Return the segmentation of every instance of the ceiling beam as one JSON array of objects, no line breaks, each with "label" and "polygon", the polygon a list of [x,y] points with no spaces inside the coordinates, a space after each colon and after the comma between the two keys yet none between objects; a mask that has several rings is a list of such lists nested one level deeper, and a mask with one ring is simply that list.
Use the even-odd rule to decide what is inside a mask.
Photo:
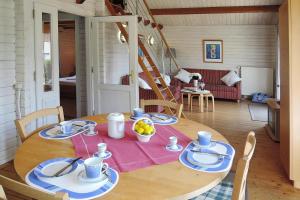
[{"label": "ceiling beam", "polygon": [[260,6],[242,6],[222,7],[209,7],[179,8],[171,8],[151,9],[151,11],[152,15],[178,15],[199,14],[216,14],[237,13],[249,13],[270,12],[278,12],[279,8],[280,5],[264,5]]}]

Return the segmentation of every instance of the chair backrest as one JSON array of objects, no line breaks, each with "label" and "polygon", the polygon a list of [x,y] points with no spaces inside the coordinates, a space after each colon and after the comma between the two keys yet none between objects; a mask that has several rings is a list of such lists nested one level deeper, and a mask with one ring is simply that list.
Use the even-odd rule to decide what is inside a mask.
[{"label": "chair backrest", "polygon": [[30,136],[35,132],[45,127],[46,126],[40,127],[40,128],[33,131],[34,132],[27,133],[26,130],[26,125],[33,121],[34,120],[44,117],[52,115],[57,115],[58,117],[58,122],[60,122],[64,121],[64,116],[63,109],[60,105],[59,107],[53,108],[49,108],[40,110],[32,113],[20,119],[16,120],[15,121],[16,126],[17,130],[22,142],[23,142]]},{"label": "chair backrest", "polygon": [[250,161],[253,155],[255,149],[256,141],[255,134],[254,132],[250,132],[247,137],[246,143],[245,145],[243,157],[238,160],[237,168],[234,180],[232,199],[233,200],[240,200],[244,199],[245,195],[246,183],[247,176],[249,168]]},{"label": "chair backrest", "polygon": [[34,199],[53,200],[68,200],[69,198],[68,194],[59,192],[54,195],[54,194],[45,193],[45,192],[38,190],[27,185],[16,181],[6,177],[0,175],[0,199],[3,200],[7,200],[7,198],[4,192],[3,187],[13,191],[17,193]]},{"label": "chair backrest", "polygon": [[147,100],[141,99],[140,104],[141,108],[145,109],[145,106],[156,105],[166,107],[168,107],[176,111],[176,117],[180,118],[182,113],[183,105],[184,104],[180,104],[164,100],[155,99]]}]

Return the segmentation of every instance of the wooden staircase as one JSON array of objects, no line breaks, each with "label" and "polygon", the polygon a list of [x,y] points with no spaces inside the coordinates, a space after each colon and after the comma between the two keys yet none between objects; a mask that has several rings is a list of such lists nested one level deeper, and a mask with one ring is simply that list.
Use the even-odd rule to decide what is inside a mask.
[{"label": "wooden staircase", "polygon": [[[150,66],[155,75],[155,77],[153,77],[152,73],[149,71],[141,56],[139,54],[138,58],[138,62],[143,71],[146,75],[149,84],[157,96],[158,99],[170,101],[176,103],[178,103],[171,91],[162,77],[158,69],[153,60],[148,52],[148,51],[140,39],[138,37],[138,44]],[[112,16],[128,15],[128,13],[125,13],[123,9],[122,9],[118,6],[113,5],[109,0],[105,0],[105,3],[108,10]],[[128,34],[126,30],[123,26],[121,22],[116,23],[119,29],[126,40],[127,42],[128,40]],[[174,114],[174,112],[168,107],[164,107],[165,111],[169,114]],[[155,81],[157,78],[161,84],[161,88],[160,89]],[[185,118],[185,116],[182,112],[182,116],[184,116]]]}]

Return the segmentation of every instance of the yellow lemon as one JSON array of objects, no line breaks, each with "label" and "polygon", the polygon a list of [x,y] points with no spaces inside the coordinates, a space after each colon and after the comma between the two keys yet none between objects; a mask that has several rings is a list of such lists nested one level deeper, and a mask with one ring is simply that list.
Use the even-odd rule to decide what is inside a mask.
[{"label": "yellow lemon", "polygon": [[134,128],[135,132],[136,131],[140,128],[140,126],[136,124]]},{"label": "yellow lemon", "polygon": [[144,124],[143,128],[146,129],[150,127],[150,125],[146,124]]},{"label": "yellow lemon", "polygon": [[141,120],[136,123],[140,126],[142,126],[144,123],[144,121]]},{"label": "yellow lemon", "polygon": [[154,131],[154,127],[150,126],[149,129],[151,132],[152,134]]},{"label": "yellow lemon", "polygon": [[144,133],[148,135],[151,135],[153,131],[153,128],[149,126],[150,127],[145,128],[145,132]]},{"label": "yellow lemon", "polygon": [[141,128],[137,129],[137,131],[139,134],[143,134],[144,133],[144,129],[140,127]]}]

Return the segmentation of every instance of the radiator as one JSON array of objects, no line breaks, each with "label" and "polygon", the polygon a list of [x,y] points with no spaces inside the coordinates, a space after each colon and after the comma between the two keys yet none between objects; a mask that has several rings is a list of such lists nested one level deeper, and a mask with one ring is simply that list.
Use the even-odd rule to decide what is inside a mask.
[{"label": "radiator", "polygon": [[241,79],[242,77],[241,86],[241,91],[242,95],[252,95],[253,93],[260,92],[266,93],[269,95],[273,96],[273,69],[271,68],[256,67],[250,66],[241,66]]}]

